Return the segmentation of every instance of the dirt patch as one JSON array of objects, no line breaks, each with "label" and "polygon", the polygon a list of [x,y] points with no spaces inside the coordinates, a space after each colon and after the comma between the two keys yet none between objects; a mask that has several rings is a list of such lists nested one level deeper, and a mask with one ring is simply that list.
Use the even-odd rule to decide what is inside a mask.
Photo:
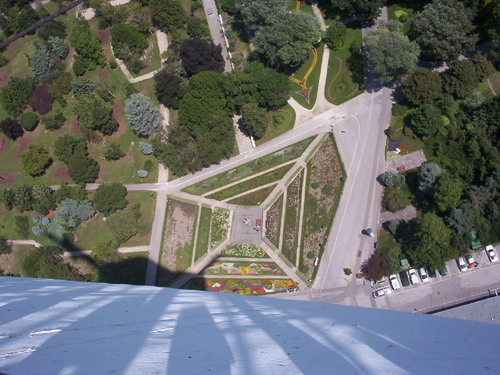
[{"label": "dirt patch", "polygon": [[112,107],[113,114],[113,118],[118,122],[119,126],[116,132],[114,134],[113,132],[113,137],[118,137],[122,135],[126,132],[127,128],[127,123],[123,107],[120,105],[115,103]]},{"label": "dirt patch", "polygon": [[265,235],[271,242],[277,248],[279,248],[279,240],[281,223],[283,195],[281,195],[272,205],[267,212],[266,219],[266,231]]},{"label": "dirt patch", "polygon": [[65,67],[66,65],[65,71],[67,72],[71,71],[73,65],[75,60],[75,55],[76,51],[72,48],[70,47],[68,51],[68,53],[65,59]]},{"label": "dirt patch", "polygon": [[25,152],[28,148],[28,147],[31,142],[31,140],[25,136],[18,140],[18,142],[15,153],[14,158],[14,159],[18,161],[21,160],[21,154]]},{"label": "dirt patch", "polygon": [[72,132],[74,135],[81,134],[81,130],[79,126],[78,116],[73,116],[69,121],[71,125],[71,128]]},{"label": "dirt patch", "polygon": [[13,186],[15,185],[18,173],[19,172],[0,172],[0,184],[3,185]]},{"label": "dirt patch", "polygon": [[194,205],[170,199],[167,206],[166,227],[163,237],[163,246],[158,273],[157,286],[168,286],[175,278],[179,274],[186,271],[191,265],[192,251],[192,241],[193,233],[198,207]]},{"label": "dirt patch", "polygon": [[66,167],[59,167],[53,172],[53,176],[58,179],[70,181],[71,179],[71,178],[68,173],[68,168]]},{"label": "dirt patch", "polygon": [[109,62],[112,58],[112,54],[110,44],[110,29],[108,26],[108,28],[100,30],[97,33],[99,39],[107,61]]},{"label": "dirt patch", "polygon": [[104,79],[108,79],[109,77],[109,72],[105,70],[101,71],[98,75],[100,78]]},{"label": "dirt patch", "polygon": [[5,71],[1,72],[0,73],[0,87],[4,87],[8,84],[10,77],[9,72]]}]

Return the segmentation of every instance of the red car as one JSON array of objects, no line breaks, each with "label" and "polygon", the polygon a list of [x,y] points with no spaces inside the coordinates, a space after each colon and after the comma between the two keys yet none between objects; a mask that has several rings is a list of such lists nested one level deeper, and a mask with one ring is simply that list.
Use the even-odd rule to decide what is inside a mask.
[{"label": "red car", "polygon": [[472,255],[467,255],[466,257],[469,269],[470,268],[477,267],[478,264],[474,259]]}]

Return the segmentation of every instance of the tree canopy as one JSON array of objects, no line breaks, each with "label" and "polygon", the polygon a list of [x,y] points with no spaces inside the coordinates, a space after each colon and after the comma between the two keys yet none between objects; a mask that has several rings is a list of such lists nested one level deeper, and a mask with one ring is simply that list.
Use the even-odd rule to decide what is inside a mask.
[{"label": "tree canopy", "polygon": [[152,103],[150,98],[140,94],[132,94],[126,101],[125,111],[127,116],[127,118],[134,133],[140,136],[149,137],[153,136],[157,130],[161,127],[162,121],[162,116],[158,109]]},{"label": "tree canopy", "polygon": [[325,42],[327,43],[328,47],[334,50],[338,49],[343,46],[347,33],[347,29],[345,25],[338,21],[334,21],[328,28],[325,37]]},{"label": "tree canopy", "polygon": [[112,183],[110,184],[104,184],[100,185],[97,189],[94,197],[93,202],[97,210],[102,213],[106,216],[108,216],[118,210],[121,210],[127,206],[128,202],[125,198],[127,194],[127,189],[122,184],[118,183]]},{"label": "tree canopy", "polygon": [[77,105],[75,105],[73,111],[78,117],[80,126],[89,129],[99,131],[106,135],[110,135],[114,133],[118,127],[118,124],[112,115],[112,109],[111,105],[95,92],[79,96],[77,100]]},{"label": "tree canopy", "polygon": [[[133,26],[129,24],[122,23],[112,27],[110,33],[111,33],[112,43],[114,50],[121,51],[119,50],[127,49],[133,53],[140,54],[146,48],[147,44],[147,40],[145,36],[141,33]],[[116,56],[119,58],[123,59],[123,56]]]},{"label": "tree canopy", "polygon": [[402,91],[409,101],[415,105],[426,104],[431,104],[442,97],[442,83],[441,76],[436,72],[429,69],[422,68],[418,68],[404,80]]},{"label": "tree canopy", "polygon": [[242,121],[245,126],[254,137],[259,138],[263,137],[267,128],[269,120],[266,109],[261,108],[255,103],[251,102],[242,106],[241,110],[242,114]]},{"label": "tree canopy", "polygon": [[204,71],[212,71],[220,73],[224,72],[224,60],[221,53],[222,49],[220,45],[216,46],[210,41],[203,40],[198,37],[195,37],[190,39],[186,39],[182,44],[180,52],[180,58],[181,56],[183,66],[189,77]]},{"label": "tree canopy", "polygon": [[182,27],[187,22],[187,16],[179,0],[149,0],[149,6],[151,10],[153,24],[164,32],[173,32]]},{"label": "tree canopy", "polygon": [[378,17],[380,13],[380,9],[383,3],[383,0],[331,0],[331,2],[333,9],[342,12],[347,15],[351,16],[355,16],[361,20],[361,21],[370,23]]},{"label": "tree canopy", "polygon": [[81,57],[88,62],[88,67],[91,71],[98,65],[103,65],[105,61],[103,52],[99,42],[95,35],[90,29],[87,23],[82,21],[77,23],[72,32],[70,40],[71,44],[78,54]]},{"label": "tree canopy", "polygon": [[50,158],[47,150],[43,146],[34,144],[30,144],[28,149],[25,153],[21,154],[21,158],[23,165],[23,167],[28,174],[32,176],[37,176],[42,175],[51,163],[51,158]]},{"label": "tree canopy", "polygon": [[164,68],[154,75],[155,82],[156,94],[159,101],[164,105],[170,108],[175,109],[179,108],[180,101],[184,95],[187,84],[186,80],[182,77]]}]

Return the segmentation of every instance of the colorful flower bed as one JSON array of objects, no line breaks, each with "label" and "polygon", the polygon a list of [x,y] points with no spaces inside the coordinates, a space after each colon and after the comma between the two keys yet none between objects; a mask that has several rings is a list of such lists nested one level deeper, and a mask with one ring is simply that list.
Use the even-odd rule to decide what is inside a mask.
[{"label": "colorful flower bed", "polygon": [[274,263],[267,263],[245,262],[215,262],[203,270],[203,274],[232,275],[284,275],[284,272]]},{"label": "colorful flower bed", "polygon": [[233,257],[261,258],[266,258],[267,256],[266,252],[263,249],[256,245],[250,244],[239,243],[237,244],[232,244],[227,247],[222,251],[220,256]]},{"label": "colorful flower bed", "polygon": [[270,293],[285,292],[288,290],[293,290],[296,286],[292,279],[281,279],[277,280],[269,279],[219,279],[213,278],[207,279],[197,278],[192,280],[183,288],[187,289],[202,290],[215,292],[234,293],[249,295],[252,294],[254,295]]},{"label": "colorful flower bed", "polygon": [[227,238],[229,230],[230,225],[229,220],[229,211],[225,209],[220,208],[216,208],[212,211],[211,222],[211,238],[210,245],[212,249],[219,245],[223,241]]}]

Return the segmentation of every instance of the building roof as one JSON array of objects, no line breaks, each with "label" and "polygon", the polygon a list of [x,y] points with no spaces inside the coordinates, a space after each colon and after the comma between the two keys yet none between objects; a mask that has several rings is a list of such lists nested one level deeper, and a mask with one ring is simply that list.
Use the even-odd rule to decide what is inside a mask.
[{"label": "building roof", "polygon": [[308,302],[142,286],[116,285],[37,279],[1,277],[0,285],[0,371],[9,374],[168,374],[344,374],[500,374],[500,358],[497,353],[500,334],[500,326],[469,321],[460,321],[436,316]]},{"label": "building roof", "polygon": [[449,309],[443,310],[434,314],[439,316],[457,319],[470,320],[488,323],[500,324],[500,295],[486,299],[466,304]]}]

